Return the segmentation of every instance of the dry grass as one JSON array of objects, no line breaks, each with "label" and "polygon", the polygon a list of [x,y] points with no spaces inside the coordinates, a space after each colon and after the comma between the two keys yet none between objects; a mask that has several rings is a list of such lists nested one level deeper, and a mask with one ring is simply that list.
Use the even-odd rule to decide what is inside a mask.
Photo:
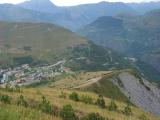
[{"label": "dry grass", "polygon": [[84,84],[89,80],[94,78],[103,77],[104,75],[108,75],[112,72],[110,71],[102,71],[98,72],[84,72],[73,74],[69,76],[66,76],[66,77],[59,80],[54,83],[54,88],[63,89],[74,88],[80,85]]},{"label": "dry grass", "polygon": [[[39,89],[24,89],[22,94],[28,98],[28,99],[32,99],[38,101],[40,101],[43,94],[53,105],[57,105],[58,107],[62,107],[62,106],[67,104],[71,104],[75,110],[81,111],[85,113],[95,112],[99,113],[103,116],[111,119],[118,120],[129,120],[129,117],[125,116],[122,112],[126,104],[125,103],[116,101],[116,102],[118,106],[118,111],[120,112],[111,112],[107,109],[101,109],[95,105],[86,104],[81,102],[75,102],[71,100],[67,99],[60,98],[59,96],[60,96],[62,91],[68,95],[73,91],[67,90],[62,90],[47,88]],[[138,108],[134,107],[132,107],[133,113],[131,120],[138,120],[138,119],[141,114],[145,114],[151,120],[160,120],[160,118],[154,116],[148,113],[144,113],[143,111]],[[87,95],[91,96],[95,101],[98,95],[93,93],[87,92],[81,92],[77,91],[79,95]],[[3,93],[8,94],[14,98],[16,98],[21,94],[19,93],[11,93],[5,92]],[[110,100],[111,99],[105,98],[106,104],[107,105],[109,104]]]}]

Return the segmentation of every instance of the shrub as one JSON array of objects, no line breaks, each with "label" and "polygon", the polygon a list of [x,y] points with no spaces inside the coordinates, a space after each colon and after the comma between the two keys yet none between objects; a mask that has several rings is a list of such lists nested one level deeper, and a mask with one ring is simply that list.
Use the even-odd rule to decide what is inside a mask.
[{"label": "shrub", "polygon": [[10,83],[7,83],[4,90],[10,92],[16,92],[21,93],[22,92],[19,86],[17,85],[13,88]]},{"label": "shrub", "polygon": [[128,105],[124,108],[124,114],[128,116],[132,114],[132,112],[130,104],[126,104]]},{"label": "shrub", "polygon": [[39,103],[33,99],[28,99],[29,107],[33,109],[39,109]]},{"label": "shrub", "polygon": [[17,105],[22,105],[20,106],[28,107],[28,104],[23,95],[19,95],[21,96],[17,99]]},{"label": "shrub", "polygon": [[21,86],[16,85],[15,88],[14,92],[16,92],[21,93],[22,91],[20,87]]},{"label": "shrub", "polygon": [[99,95],[98,100],[97,98],[96,104],[101,108],[105,108],[105,101],[102,95]]},{"label": "shrub", "polygon": [[53,115],[57,117],[58,117],[59,113],[59,108],[57,106],[53,106]]},{"label": "shrub", "polygon": [[66,93],[62,92],[61,91],[61,95],[58,97],[66,99],[67,97]]},{"label": "shrub", "polygon": [[82,95],[80,99],[81,101],[87,104],[93,104],[93,100],[90,96],[86,95]]},{"label": "shrub", "polygon": [[88,114],[85,118],[84,116],[83,120],[105,120],[105,118],[101,116],[97,113],[92,113]]},{"label": "shrub", "polygon": [[13,99],[9,96],[7,95],[4,95],[0,96],[0,101],[6,104],[10,104],[11,103],[11,99]]},{"label": "shrub", "polygon": [[67,106],[63,106],[63,107],[60,111],[60,116],[62,119],[63,120],[77,120],[77,118],[71,105],[65,105]]},{"label": "shrub", "polygon": [[111,100],[111,101],[108,108],[110,112],[111,111],[116,111],[118,107],[117,106],[114,100]]},{"label": "shrub", "polygon": [[74,92],[70,94],[69,97],[70,99],[75,101],[79,101],[79,95],[75,92]]},{"label": "shrub", "polygon": [[42,100],[42,101],[39,106],[39,107],[42,111],[43,112],[48,113],[46,114],[51,114],[52,115],[53,114],[53,110],[51,105],[49,101],[47,100],[46,99],[43,95]]},{"label": "shrub", "polygon": [[139,120],[150,120],[146,115],[142,114],[139,118]]}]

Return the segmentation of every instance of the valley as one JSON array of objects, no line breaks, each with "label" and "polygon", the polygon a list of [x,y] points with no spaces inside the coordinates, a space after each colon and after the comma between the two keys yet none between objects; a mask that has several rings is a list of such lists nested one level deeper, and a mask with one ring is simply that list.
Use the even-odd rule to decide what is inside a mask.
[{"label": "valley", "polygon": [[0,4],[0,120],[160,120],[160,46],[160,23],[160,2],[156,1],[131,3],[132,2],[114,2],[102,1],[98,3],[91,3],[81,4],[74,6],[56,6],[53,1],[47,0],[28,0],[20,3],[10,4],[11,3]]}]

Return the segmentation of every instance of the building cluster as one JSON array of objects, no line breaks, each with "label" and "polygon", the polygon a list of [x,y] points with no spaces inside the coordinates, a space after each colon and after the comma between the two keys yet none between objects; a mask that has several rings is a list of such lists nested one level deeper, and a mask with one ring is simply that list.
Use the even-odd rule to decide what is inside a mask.
[{"label": "building cluster", "polygon": [[11,68],[5,69],[0,69],[0,85],[2,86],[8,83],[9,83],[13,86],[17,85],[21,86],[22,85],[28,85],[50,77],[54,77],[58,75],[60,75],[64,72],[69,72],[71,71],[70,68],[63,67],[66,61],[64,60],[61,61],[59,61],[55,64],[51,65],[47,65],[32,67],[27,64],[25,64],[19,67],[16,67],[12,69]]}]

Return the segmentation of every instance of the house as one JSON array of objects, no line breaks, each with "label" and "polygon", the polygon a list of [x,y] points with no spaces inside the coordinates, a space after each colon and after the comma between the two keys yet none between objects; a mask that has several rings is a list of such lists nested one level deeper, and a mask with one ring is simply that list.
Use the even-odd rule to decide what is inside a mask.
[{"label": "house", "polygon": [[21,84],[27,82],[23,79],[17,79],[16,82],[17,84]]},{"label": "house", "polygon": [[[0,83],[3,84],[1,83],[5,83],[5,81],[8,81],[8,75],[6,74],[2,74],[4,75],[1,75]],[[3,76],[3,77],[2,78],[2,76]]]},{"label": "house", "polygon": [[3,74],[0,74],[0,85],[2,82],[3,78]]},{"label": "house", "polygon": [[63,70],[64,72],[68,73],[72,72],[70,68],[64,67]]}]

